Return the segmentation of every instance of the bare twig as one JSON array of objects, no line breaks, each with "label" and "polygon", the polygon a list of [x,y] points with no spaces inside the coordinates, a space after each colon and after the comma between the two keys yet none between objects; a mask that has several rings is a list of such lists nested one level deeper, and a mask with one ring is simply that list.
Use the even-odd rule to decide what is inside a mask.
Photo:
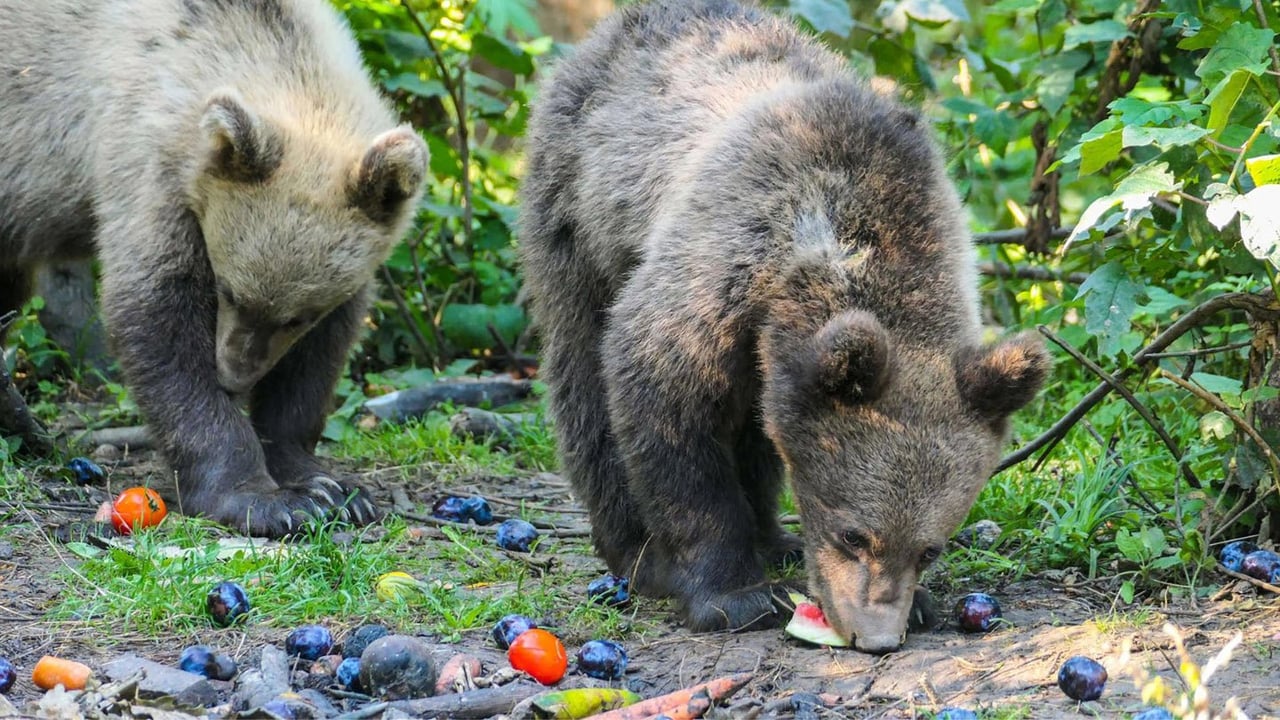
[{"label": "bare twig", "polygon": [[1089,276],[1085,273],[1063,273],[1037,267],[1012,266],[1005,263],[980,263],[979,268],[980,273],[987,276],[1005,278],[1014,278],[1045,281],[1065,282],[1075,284],[1082,284]]},{"label": "bare twig", "polygon": [[[1269,53],[1278,88],[1280,88],[1280,57],[1274,44],[1269,47]],[[1253,0],[1253,6],[1262,28],[1269,28],[1269,22],[1262,4],[1261,0]]]},{"label": "bare twig", "polygon": [[1250,346],[1253,341],[1242,341],[1240,342],[1220,346],[1182,351],[1175,351],[1155,353],[1150,353],[1145,356],[1149,359],[1184,358],[1195,358],[1202,357],[1223,352],[1228,352]]},{"label": "bare twig", "polygon": [[[1027,235],[1027,228],[1011,229],[979,233],[974,236],[975,242],[979,244],[1006,244],[1023,245]],[[1066,227],[1058,227],[1051,230],[1050,237],[1054,239],[1063,239],[1070,235],[1072,228]]]},{"label": "bare twig", "polygon": [[1070,355],[1087,369],[1101,379],[1128,402],[1145,422],[1152,427],[1176,461],[1185,480],[1193,487],[1199,489],[1203,485],[1183,458],[1182,452],[1174,439],[1169,434],[1161,421],[1122,383],[1091,360],[1060,338],[1045,326],[1041,325],[1037,328],[1039,332]]},{"label": "bare twig", "polygon": [[[1280,316],[1280,308],[1275,306],[1273,297],[1269,291],[1261,293],[1227,293],[1210,299],[1185,314],[1162,332],[1134,357],[1134,366],[1115,374],[1115,379],[1121,382],[1154,360],[1151,356],[1162,351],[1192,329],[1199,326],[1216,313],[1226,310],[1241,310],[1250,314],[1274,318]],[[1104,381],[1078,402],[1076,406],[1039,436],[1003,459],[994,472],[999,472],[1025,460],[1044,447],[1054,445],[1085,415],[1112,391],[1112,386]]]},{"label": "bare twig", "polygon": [[409,329],[411,336],[428,362],[432,362],[435,356],[415,320],[413,315],[404,298],[402,293],[387,268],[384,264],[381,269],[383,277],[392,295],[393,300],[401,314],[405,319],[405,324]]},{"label": "bare twig", "polygon": [[1219,563],[1216,568],[1221,572],[1231,577],[1245,581],[1259,588],[1267,590],[1273,593],[1280,594],[1280,587],[1264,581],[1262,581],[1242,573],[1230,570]]},{"label": "bare twig", "polygon": [[[1258,446],[1271,468],[1272,474],[1272,481],[1269,487],[1255,497],[1251,503],[1242,507],[1234,508],[1232,513],[1219,524],[1219,529],[1228,528],[1241,516],[1262,501],[1271,493],[1277,491],[1277,485],[1280,481],[1280,460],[1273,449],[1255,428],[1216,395],[1166,370],[1161,369],[1161,376],[1206,402],[1225,415]],[[1217,537],[1218,532],[1210,535],[1210,541]]]}]

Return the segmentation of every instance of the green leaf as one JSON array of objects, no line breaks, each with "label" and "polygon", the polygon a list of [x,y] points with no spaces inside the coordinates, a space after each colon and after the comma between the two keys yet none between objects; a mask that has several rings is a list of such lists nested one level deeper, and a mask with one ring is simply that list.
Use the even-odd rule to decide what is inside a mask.
[{"label": "green leaf", "polygon": [[1245,165],[1255,185],[1259,186],[1263,185],[1280,184],[1280,154],[1272,154],[1245,159]]},{"label": "green leaf", "polygon": [[1215,84],[1222,78],[1235,71],[1242,70],[1253,75],[1259,75],[1264,72],[1267,66],[1267,52],[1272,47],[1275,31],[1259,28],[1244,22],[1235,22],[1221,35],[1197,68],[1196,73],[1206,84]]},{"label": "green leaf", "polygon": [[1043,76],[1037,87],[1040,103],[1051,115],[1055,115],[1062,108],[1074,87],[1077,73],[1087,65],[1091,58],[1090,53],[1078,50],[1054,55],[1041,62],[1039,70]]},{"label": "green leaf", "polygon": [[1085,301],[1085,328],[1097,338],[1100,352],[1107,356],[1113,356],[1125,347],[1123,335],[1129,331],[1138,299],[1142,295],[1144,287],[1130,280],[1120,262],[1113,261],[1105,264],[1094,271],[1079,288],[1077,298],[1083,297]]},{"label": "green leaf", "polygon": [[388,91],[393,92],[403,90],[422,97],[437,97],[446,95],[447,91],[444,85],[436,80],[425,80],[417,73],[407,72],[385,79],[382,84]]},{"label": "green leaf", "polygon": [[1226,126],[1231,113],[1235,107],[1246,87],[1252,75],[1244,70],[1234,70],[1215,85],[1205,100],[1210,109],[1210,113],[1207,125],[1216,138]]},{"label": "green leaf", "polygon": [[519,47],[503,39],[486,34],[477,34],[472,39],[472,52],[487,60],[496,66],[510,71],[519,75],[532,75],[534,68],[532,58]]},{"label": "green leaf", "polygon": [[1176,181],[1169,169],[1168,163],[1160,162],[1135,168],[1131,174],[1122,179],[1113,192],[1092,202],[1082,214],[1077,224],[1068,238],[1067,242],[1073,242],[1086,234],[1093,227],[1116,205],[1121,205],[1123,210],[1129,213],[1149,207],[1151,200],[1157,193],[1177,191],[1181,186],[1181,182]]},{"label": "green leaf", "polygon": [[441,330],[447,340],[457,348],[466,350],[491,348],[495,346],[495,341],[488,328],[491,324],[505,342],[512,345],[528,323],[525,313],[520,307],[512,305],[451,304],[445,307],[441,315]]},{"label": "green leaf", "polygon": [[529,36],[537,35],[539,31],[538,24],[532,12],[529,0],[476,0],[475,8],[487,29],[495,35],[500,37],[506,35],[509,28],[513,28]]},{"label": "green leaf", "polygon": [[1142,127],[1126,126],[1123,130],[1123,139],[1122,144],[1125,148],[1155,145],[1163,150],[1175,147],[1194,144],[1204,137],[1210,134],[1210,130],[1191,124],[1186,124],[1181,126],[1172,128],[1156,127]]},{"label": "green leaf", "polygon": [[959,0],[903,0],[898,6],[906,15],[928,27],[939,27],[950,22],[968,22],[969,14],[963,2]]},{"label": "green leaf", "polygon": [[1087,139],[1082,139],[1080,146],[1080,162],[1079,175],[1086,175],[1094,173],[1119,157],[1124,147],[1123,136],[1125,128],[1120,128],[1117,120],[1116,127],[1098,136]]},{"label": "green leaf", "polygon": [[1140,536],[1131,534],[1129,530],[1122,527],[1117,530],[1115,537],[1115,544],[1118,550],[1128,559],[1134,562],[1141,562],[1147,557],[1145,544]]},{"label": "green leaf", "polygon": [[432,57],[432,52],[430,46],[422,36],[416,33],[394,30],[386,30],[381,33],[386,49],[394,58],[407,65],[411,65],[418,60]]},{"label": "green leaf", "polygon": [[789,7],[792,13],[807,22],[816,30],[822,33],[830,33],[846,39],[853,30],[854,23],[850,7],[844,0],[790,0]]},{"label": "green leaf", "polygon": [[1109,19],[1088,23],[1084,23],[1071,26],[1065,32],[1063,42],[1063,49],[1067,50],[1084,44],[1104,42],[1110,43],[1129,36],[1128,28],[1124,23],[1114,20]]},{"label": "green leaf", "polygon": [[1122,583],[1119,590],[1119,594],[1121,599],[1124,603],[1129,604],[1133,602],[1135,593],[1135,587],[1133,581],[1125,579]]},{"label": "green leaf", "polygon": [[1239,380],[1209,373],[1196,372],[1191,375],[1190,379],[1206,391],[1219,395],[1237,395],[1243,390],[1243,383]]}]

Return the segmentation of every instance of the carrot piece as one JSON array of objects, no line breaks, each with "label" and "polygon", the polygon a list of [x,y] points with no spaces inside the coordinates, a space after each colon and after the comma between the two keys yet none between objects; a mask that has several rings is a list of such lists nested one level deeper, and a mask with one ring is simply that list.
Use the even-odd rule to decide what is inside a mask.
[{"label": "carrot piece", "polygon": [[711,706],[728,698],[748,683],[754,676],[750,673],[741,673],[719,678],[661,696],[644,700],[626,707],[591,716],[590,720],[643,720],[660,715],[676,720],[690,720],[701,717]]},{"label": "carrot piece", "polygon": [[35,685],[41,689],[48,690],[60,684],[67,690],[79,690],[84,688],[88,679],[92,673],[92,669],[81,663],[71,660],[47,655],[40,658],[33,670],[32,678]]}]

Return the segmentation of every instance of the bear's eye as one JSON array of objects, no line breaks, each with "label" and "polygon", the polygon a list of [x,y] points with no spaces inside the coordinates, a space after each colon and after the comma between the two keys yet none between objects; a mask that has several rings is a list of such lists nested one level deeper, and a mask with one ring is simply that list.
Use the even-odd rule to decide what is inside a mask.
[{"label": "bear's eye", "polygon": [[925,549],[921,554],[920,561],[921,565],[928,565],[936,561],[941,554],[941,549],[935,546]]},{"label": "bear's eye", "polygon": [[866,536],[859,532],[854,530],[847,530],[841,534],[841,542],[848,548],[854,550],[866,550],[869,546],[869,542]]},{"label": "bear's eye", "polygon": [[281,326],[282,329],[292,331],[300,329],[307,324],[307,319],[300,317],[296,317],[284,322]]}]

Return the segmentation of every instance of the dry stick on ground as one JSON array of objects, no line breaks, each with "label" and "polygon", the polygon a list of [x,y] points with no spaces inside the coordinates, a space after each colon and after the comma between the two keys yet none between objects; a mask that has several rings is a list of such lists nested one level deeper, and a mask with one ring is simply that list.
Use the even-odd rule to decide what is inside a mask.
[{"label": "dry stick on ground", "polygon": [[1183,454],[1176,442],[1169,434],[1157,417],[1124,385],[1091,360],[1060,338],[1045,326],[1040,324],[1037,329],[1043,335],[1064,350],[1087,369],[1101,379],[1117,392],[1132,406],[1142,419],[1152,427],[1178,464],[1179,469],[1187,483],[1198,490],[1203,485],[1183,458]]},{"label": "dry stick on ground", "polygon": [[[1210,299],[1185,314],[1161,333],[1147,346],[1134,356],[1134,366],[1115,374],[1114,378],[1120,383],[1156,359],[1156,355],[1192,329],[1204,323],[1213,315],[1224,310],[1241,310],[1253,315],[1274,320],[1280,316],[1280,307],[1276,307],[1269,291],[1258,293],[1228,293]],[[1112,391],[1112,385],[1102,382],[1056,423],[1039,436],[1003,459],[994,472],[999,472],[1025,460],[1047,446],[1051,449],[1079,420]]]},{"label": "dry stick on ground", "polygon": [[[1280,460],[1273,449],[1255,428],[1217,396],[1172,373],[1162,369],[1161,376],[1208,403],[1228,417],[1239,429],[1251,438],[1260,449],[1272,469],[1272,483],[1268,488],[1254,498],[1253,502],[1242,508],[1236,509],[1218,525],[1219,529],[1230,527],[1240,516],[1261,502],[1271,493],[1277,491],[1277,482],[1280,482]],[[1214,532],[1208,537],[1211,542],[1220,532]]]},{"label": "dry stick on ground", "polygon": [[1231,577],[1245,581],[1261,589],[1264,589],[1273,593],[1280,594],[1280,587],[1275,585],[1229,569],[1219,563],[1216,568],[1221,572]]}]

